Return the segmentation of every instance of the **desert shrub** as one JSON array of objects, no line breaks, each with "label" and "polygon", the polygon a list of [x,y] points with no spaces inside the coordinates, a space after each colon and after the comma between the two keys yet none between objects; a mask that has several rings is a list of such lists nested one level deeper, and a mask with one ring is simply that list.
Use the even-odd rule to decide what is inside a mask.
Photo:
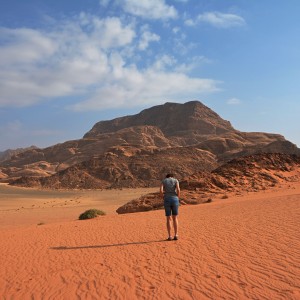
[{"label": "desert shrub", "polygon": [[105,215],[105,212],[102,211],[97,209],[91,209],[87,210],[81,214],[80,213],[79,220],[91,219],[96,217],[100,215]]},{"label": "desert shrub", "polygon": [[228,199],[229,198],[228,195],[226,195],[226,194],[222,196],[221,199]]},{"label": "desert shrub", "polygon": [[213,201],[212,198],[208,198],[204,203],[211,203]]}]

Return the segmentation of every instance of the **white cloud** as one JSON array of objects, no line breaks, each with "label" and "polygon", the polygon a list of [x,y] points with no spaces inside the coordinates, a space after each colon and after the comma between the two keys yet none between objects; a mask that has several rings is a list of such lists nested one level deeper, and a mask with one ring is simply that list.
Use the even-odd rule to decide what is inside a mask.
[{"label": "white cloud", "polygon": [[141,38],[138,47],[141,50],[146,50],[148,47],[150,42],[156,42],[160,40],[160,36],[154,33],[152,33],[148,31],[144,31],[141,36]]},{"label": "white cloud", "polygon": [[4,41],[0,47],[0,106],[27,106],[41,101],[46,98],[60,97],[83,93],[87,87],[98,83],[106,77],[110,69],[106,51],[124,47],[132,43],[135,36],[135,32],[131,25],[122,25],[118,18],[99,19],[93,16],[82,14],[76,20],[65,22],[50,32],[42,32],[30,29],[1,29],[1,36]]},{"label": "white cloud", "polygon": [[207,58],[203,56],[194,56],[196,57],[187,58],[185,62],[180,64],[177,64],[176,67],[176,71],[178,72],[185,73],[185,74],[190,72],[200,67],[205,64],[209,64],[213,62]]},{"label": "white cloud", "polygon": [[236,98],[232,98],[227,100],[227,104],[232,105],[237,105],[241,104],[241,103],[240,99]]},{"label": "white cloud", "polygon": [[35,62],[41,60],[45,56],[52,55],[56,49],[55,43],[41,33],[32,29],[22,28],[18,29],[14,29],[0,28],[0,35],[4,41],[4,45],[0,46],[0,56],[1,58],[0,63],[2,68],[4,64],[18,64],[22,63]]},{"label": "white cloud", "polygon": [[158,57],[157,57],[152,66],[152,69],[156,70],[159,72],[174,68],[177,64],[177,61],[173,56],[167,55],[166,54]]},{"label": "white cloud", "polygon": [[146,51],[141,51],[150,48],[151,42],[158,42],[161,38],[156,34],[151,32],[148,26],[144,26],[141,30],[137,31],[134,23],[123,23],[119,18],[113,17],[102,18],[83,13],[73,19],[58,23],[51,30],[15,29],[2,28],[0,44],[0,107],[18,107],[34,105],[46,100],[58,100],[65,97],[76,97],[77,104],[69,105],[72,110],[101,110],[106,108],[132,106],[146,104],[156,104],[166,100],[184,100],[197,98],[200,94],[218,91],[218,82],[211,79],[194,78],[187,76],[190,65],[180,63],[172,56],[161,53],[155,58],[148,56],[146,63],[139,67],[133,63],[140,55],[140,61],[145,59]]},{"label": "white cloud", "polygon": [[164,0],[122,0],[121,2],[123,5],[123,9],[128,13],[148,19],[169,19],[176,18],[178,14],[177,13],[176,9],[172,6],[167,5]]},{"label": "white cloud", "polygon": [[100,5],[105,7],[109,4],[110,0],[101,0],[99,1]]},{"label": "white cloud", "polygon": [[176,27],[173,28],[172,31],[174,34],[178,34],[176,33],[180,32],[180,28],[176,26]]},{"label": "white cloud", "polygon": [[[95,44],[101,48],[106,49],[124,46],[131,43],[135,35],[133,25],[123,25],[120,19],[116,17],[108,17],[104,19],[97,18],[97,17],[81,13],[80,18],[81,26],[83,27],[79,28],[79,33],[84,34],[83,38],[95,38]],[[70,23],[71,27],[75,25],[74,23]]]},{"label": "white cloud", "polygon": [[77,111],[92,110],[100,110],[115,107],[132,107],[137,105],[151,105],[172,99],[180,101],[188,99],[197,99],[201,94],[215,92],[218,90],[216,81],[209,79],[191,78],[184,74],[173,71],[159,70],[157,65],[143,71],[140,71],[134,67],[128,68],[123,67],[122,76],[110,83],[108,83],[104,86],[99,88],[91,97],[80,103],[74,105],[70,108]]},{"label": "white cloud", "polygon": [[194,26],[198,23],[197,22],[196,23],[197,19],[195,20],[191,19],[186,19],[184,23],[185,23],[185,25],[190,26]]},{"label": "white cloud", "polygon": [[200,22],[204,22],[218,28],[227,28],[239,26],[242,26],[246,24],[245,20],[241,17],[237,15],[233,14],[229,14],[217,12],[207,12],[197,16],[194,20],[190,18],[185,20],[185,25],[190,26],[194,26],[200,23]]}]

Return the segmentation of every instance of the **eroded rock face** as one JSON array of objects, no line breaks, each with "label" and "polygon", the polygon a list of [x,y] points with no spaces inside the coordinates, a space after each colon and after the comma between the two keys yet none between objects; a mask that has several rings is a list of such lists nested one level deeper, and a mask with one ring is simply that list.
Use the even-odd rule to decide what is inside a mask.
[{"label": "eroded rock face", "polygon": [[[156,159],[167,160],[168,155],[164,151],[170,152],[175,164],[182,161],[189,161],[186,157],[182,160],[182,156],[191,155],[190,159],[197,160],[193,157],[197,151],[206,152],[209,159],[202,159],[204,154],[195,165],[194,169],[180,165],[178,170],[178,174],[190,175],[205,168],[209,171],[214,167],[218,166],[231,159],[256,153],[271,152],[278,152],[290,154],[300,154],[300,149],[280,135],[265,133],[245,133],[234,129],[228,121],[224,120],[218,115],[199,101],[192,101],[183,104],[175,103],[168,103],[152,107],[132,116],[127,116],[107,121],[98,122],[93,127],[82,139],[68,141],[43,149],[34,148],[17,153],[7,160],[0,162],[0,168],[6,180],[23,176],[43,177],[52,176],[56,173],[58,177],[62,176],[60,172],[89,160],[97,158],[101,160],[107,155],[113,154],[119,157],[134,157],[138,160],[143,154],[144,173],[137,174],[137,176],[147,174],[159,178],[164,175],[159,173],[161,169],[153,166],[152,159],[158,166],[161,162]],[[112,186],[116,181],[123,182],[125,186],[143,179],[136,176],[127,163],[132,163],[133,158],[126,160],[122,158],[118,167],[116,159],[112,160],[116,163],[109,168],[104,164],[102,169],[98,167],[98,172],[107,174],[100,179],[109,181],[108,185]],[[192,153],[186,153],[178,148],[185,148]],[[84,188],[84,184],[76,183],[79,187]],[[43,163],[47,163],[47,168],[42,167]],[[193,173],[186,174],[188,170]],[[88,186],[94,185],[89,182]],[[133,175],[134,179],[130,179]]]},{"label": "eroded rock face", "polygon": [[158,127],[167,137],[176,136],[180,133],[194,131],[198,131],[198,134],[204,135],[209,134],[221,134],[225,132],[234,130],[234,129],[229,122],[224,120],[216,113],[198,101],[191,101],[184,104],[172,103],[167,103],[146,109],[136,115],[123,117],[108,121],[103,121],[96,123],[92,129],[83,137],[88,138],[94,138],[104,133],[107,133],[134,126],[140,126],[149,125]]},{"label": "eroded rock face", "polygon": [[[152,193],[144,195],[137,199],[135,199],[118,208],[116,211],[119,214],[142,212],[154,210],[163,209],[164,205],[163,204],[163,200],[159,193]],[[208,195],[199,194],[193,193],[187,190],[182,190],[180,200],[180,205],[193,205],[207,203],[211,201]]]},{"label": "eroded rock face", "polygon": [[70,167],[51,176],[42,178],[35,178],[35,182],[32,178],[23,177],[18,180],[11,182],[11,184],[25,186],[42,186],[46,188],[57,188],[70,189],[74,188],[87,189],[115,188],[130,187],[149,187],[158,185],[162,176],[170,171],[177,174],[180,179],[198,170],[213,169],[218,165],[215,162],[215,156],[208,152],[193,148],[185,147],[178,147],[161,150],[142,151],[132,156],[124,155],[119,148],[112,148],[110,151],[103,155]]},{"label": "eroded rock face", "polygon": [[[258,154],[233,160],[210,172],[199,172],[187,177],[180,181],[181,195],[180,200],[181,204],[194,204],[209,203],[214,195],[219,194],[225,195],[230,192],[240,193],[247,192],[253,192],[270,189],[284,183],[300,181],[300,156],[275,153],[269,153],[267,154]],[[129,202],[118,208],[116,212],[120,214],[146,211],[159,209],[163,209],[163,201],[158,193],[151,193]]]},{"label": "eroded rock face", "polygon": [[0,168],[0,180],[3,180],[7,178],[8,176],[8,175],[2,172]]},{"label": "eroded rock face", "polygon": [[267,189],[275,186],[283,182],[296,181],[300,180],[300,156],[277,153],[261,153],[236,159],[235,159],[224,164],[211,172],[199,172],[185,178],[181,183],[181,188],[189,190],[197,190],[205,192],[220,192],[245,191],[250,192]]}]

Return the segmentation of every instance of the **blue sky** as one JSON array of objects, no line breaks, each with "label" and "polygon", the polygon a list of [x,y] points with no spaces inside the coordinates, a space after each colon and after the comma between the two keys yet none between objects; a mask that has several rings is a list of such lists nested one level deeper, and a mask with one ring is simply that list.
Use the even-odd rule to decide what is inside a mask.
[{"label": "blue sky", "polygon": [[223,118],[230,121],[235,128],[242,131],[261,131],[281,134],[300,147],[300,98],[300,2],[296,0],[225,0],[70,0],[12,0],[8,1],[0,0],[0,151],[10,148],[26,147],[32,145],[44,147],[68,140],[80,138],[98,121],[136,113],[143,109],[167,102],[182,103],[197,99],[215,111]]}]

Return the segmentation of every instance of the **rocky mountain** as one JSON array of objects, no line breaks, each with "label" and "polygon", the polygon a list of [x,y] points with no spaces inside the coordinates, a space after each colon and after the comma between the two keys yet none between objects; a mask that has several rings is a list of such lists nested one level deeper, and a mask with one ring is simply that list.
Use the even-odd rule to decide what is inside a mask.
[{"label": "rocky mountain", "polygon": [[[0,164],[7,160],[9,160],[18,155],[24,152],[36,149],[39,149],[35,146],[30,146],[32,147],[13,149],[9,149],[2,152],[0,152]],[[0,166],[0,182],[7,179],[9,176],[7,173],[7,172],[3,172],[4,168],[3,171]],[[36,175],[35,171],[33,174]],[[6,171],[6,169],[4,170]]]},{"label": "rocky mountain", "polygon": [[19,154],[30,150],[37,149],[37,147],[35,146],[31,146],[26,148],[8,149],[2,152],[0,152],[0,162],[11,159],[14,156]]},{"label": "rocky mountain", "polygon": [[[300,149],[279,134],[241,132],[233,128],[231,124],[199,101],[191,101],[183,104],[175,103],[167,103],[146,109],[135,115],[122,117],[111,120],[97,122],[90,131],[86,133],[82,139],[68,141],[43,149],[33,149],[14,155],[10,159],[0,162],[0,169],[6,181],[26,176],[25,180],[40,181],[29,177],[51,177],[56,187],[66,187],[67,183],[64,185],[60,183],[64,174],[77,171],[68,181],[69,187],[87,188],[98,184],[90,182],[86,185],[77,181],[85,174],[93,174],[93,163],[97,165],[100,183],[106,186],[114,186],[116,181],[123,182],[125,187],[137,184],[141,178],[130,166],[137,160],[144,168],[148,170],[149,182],[153,182],[162,176],[158,173],[164,170],[158,166],[170,161],[168,157],[172,156],[172,163],[184,176],[205,169],[209,171],[229,160],[250,154],[269,152],[277,152],[291,154],[300,154]],[[195,165],[191,168],[189,164],[185,167],[188,154],[194,158]],[[113,164],[111,173],[118,175],[111,176],[107,170],[109,162]],[[121,178],[133,178],[131,183]],[[48,182],[50,178],[40,182]]]},{"label": "rocky mountain", "polygon": [[[230,193],[240,194],[246,192],[256,192],[261,190],[265,190],[294,182],[299,182],[300,178],[300,156],[276,153],[261,153],[254,155],[238,158],[224,164],[211,172],[198,172],[185,178],[180,181],[181,193],[180,200],[181,204],[194,204],[209,203],[215,198],[227,199]],[[121,214],[159,209],[163,209],[163,203],[162,199],[158,193],[150,193],[142,196],[129,202],[117,209],[117,213]]]},{"label": "rocky mountain", "polygon": [[162,150],[141,151],[131,156],[125,155],[121,148],[113,148],[108,152],[103,155],[75,165],[48,177],[32,177],[24,176],[11,183],[12,184],[27,187],[38,187],[62,189],[90,189],[134,187],[141,187],[158,186],[162,175],[171,172],[175,172],[181,177],[187,176],[197,170],[211,170],[217,166],[215,156],[209,152],[191,147],[174,147]]},{"label": "rocky mountain", "polygon": [[167,138],[175,137],[176,141],[187,144],[197,143],[207,135],[219,135],[226,132],[235,131],[229,122],[224,120],[213,111],[198,101],[191,101],[184,104],[172,103],[167,103],[149,108],[142,111],[136,115],[123,117],[108,121],[103,121],[96,123],[92,129],[83,138],[93,138],[101,136],[102,134],[130,127],[150,125],[149,126],[157,126]]},{"label": "rocky mountain", "polygon": [[288,182],[299,181],[300,179],[300,156],[277,153],[262,153],[231,160],[208,173],[199,172],[185,178],[181,183],[182,188],[190,190],[199,190],[209,192],[215,191],[216,192],[238,192],[242,191],[253,192],[270,188],[282,183]]}]

